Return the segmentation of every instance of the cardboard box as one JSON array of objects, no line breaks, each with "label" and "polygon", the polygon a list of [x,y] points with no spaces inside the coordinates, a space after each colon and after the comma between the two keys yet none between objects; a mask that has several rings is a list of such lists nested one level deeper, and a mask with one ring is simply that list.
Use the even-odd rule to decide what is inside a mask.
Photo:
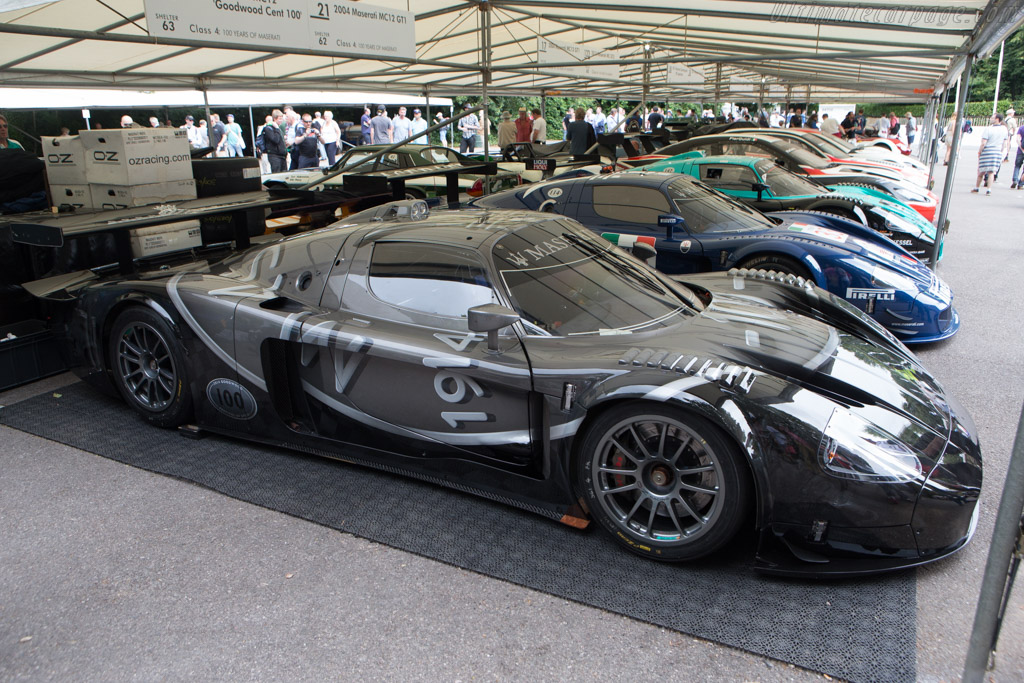
[{"label": "cardboard box", "polygon": [[42,141],[43,155],[47,172],[47,178],[50,185],[85,185],[89,182],[87,179],[83,144],[78,136],[60,137],[53,137],[43,136]]},{"label": "cardboard box", "polygon": [[50,184],[50,194],[53,206],[60,208],[65,206],[70,207],[76,210],[83,209],[90,209],[94,207],[89,184],[76,184],[60,185]]},{"label": "cardboard box", "polygon": [[93,208],[108,210],[128,208],[197,198],[195,180],[188,179],[142,185],[89,184]]},{"label": "cardboard box", "polygon": [[186,131],[178,128],[123,128],[81,131],[79,135],[83,148],[87,176],[89,184],[141,185],[188,179],[192,178],[190,147]]},{"label": "cardboard box", "polygon": [[168,252],[198,247],[202,244],[200,223],[197,219],[131,230],[131,241],[133,256],[137,258],[151,256]]}]

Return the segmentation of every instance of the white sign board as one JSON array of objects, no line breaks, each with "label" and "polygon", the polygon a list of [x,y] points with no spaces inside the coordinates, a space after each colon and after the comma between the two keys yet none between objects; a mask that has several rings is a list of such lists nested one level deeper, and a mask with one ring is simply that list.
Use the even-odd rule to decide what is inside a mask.
[{"label": "white sign board", "polygon": [[564,43],[543,38],[537,38],[537,60],[538,64],[577,62],[577,66],[552,67],[545,70],[573,76],[615,80],[619,79],[619,65],[615,64],[605,65],[589,65],[588,61],[592,59],[617,60],[619,55],[614,51],[602,51],[571,43]]},{"label": "white sign board", "polygon": [[235,44],[244,46],[310,50],[328,53],[361,54],[371,56],[415,58],[415,26],[414,13],[344,0],[145,0],[147,23],[151,35],[206,42]]},{"label": "white sign board", "polygon": [[701,70],[677,63],[668,63],[666,73],[666,83],[681,83],[699,85],[703,85],[705,80],[704,74]]}]

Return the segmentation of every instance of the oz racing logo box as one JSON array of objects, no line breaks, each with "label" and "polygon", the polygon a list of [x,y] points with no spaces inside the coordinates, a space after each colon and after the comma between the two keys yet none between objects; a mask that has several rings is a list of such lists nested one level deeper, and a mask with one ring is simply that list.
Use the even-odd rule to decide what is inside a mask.
[{"label": "oz racing logo box", "polygon": [[83,131],[79,136],[83,146],[87,177],[89,184],[126,185],[154,184],[192,178],[191,154],[186,132],[178,129],[164,129],[126,128],[126,129]]}]

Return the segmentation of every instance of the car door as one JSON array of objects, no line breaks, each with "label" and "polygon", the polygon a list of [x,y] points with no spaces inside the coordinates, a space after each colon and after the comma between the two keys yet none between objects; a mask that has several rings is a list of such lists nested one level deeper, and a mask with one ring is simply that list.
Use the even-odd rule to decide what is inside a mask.
[{"label": "car door", "polygon": [[773,196],[770,190],[766,189],[761,192],[753,189],[755,185],[762,182],[751,167],[741,164],[726,164],[706,163],[699,166],[699,179],[707,185],[741,201],[763,212],[781,210],[783,207],[781,202]]},{"label": "car door", "polygon": [[685,273],[700,271],[701,245],[684,227],[667,228],[659,226],[659,216],[678,214],[669,198],[659,186],[608,182],[590,183],[586,186],[578,204],[580,222],[602,234],[605,238],[621,246],[626,246],[633,235],[654,238],[657,255],[653,267],[668,273]]},{"label": "car door", "polygon": [[485,335],[468,331],[466,313],[472,306],[499,302],[487,271],[474,250],[410,241],[379,241],[358,247],[345,274],[340,306],[302,321],[302,386],[316,408],[314,420],[320,436],[414,457],[457,457],[523,467],[531,462],[533,444],[530,429],[531,370],[519,339],[509,327],[499,339],[500,353],[489,352]]}]

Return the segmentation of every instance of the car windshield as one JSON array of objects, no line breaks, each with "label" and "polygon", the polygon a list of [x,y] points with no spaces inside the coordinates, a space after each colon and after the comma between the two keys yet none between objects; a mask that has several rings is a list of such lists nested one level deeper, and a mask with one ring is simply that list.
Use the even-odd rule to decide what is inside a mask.
[{"label": "car windshield", "polygon": [[816,184],[775,164],[769,160],[757,161],[756,169],[773,194],[780,197],[814,195],[823,194],[823,188]]},{"label": "car windshield", "polygon": [[702,183],[683,178],[679,178],[668,185],[668,192],[676,207],[678,214],[687,220],[687,229],[693,233],[738,232],[761,231],[776,225],[759,212],[710,188]]},{"label": "car windshield", "polygon": [[513,304],[530,333],[550,336],[619,335],[673,325],[692,314],[699,305],[694,295],[683,287],[670,287],[659,275],[568,220],[563,219],[522,228],[498,241],[493,250],[493,256]]},{"label": "car windshield", "polygon": [[818,169],[825,168],[829,163],[827,159],[815,153],[810,152],[800,143],[791,140],[779,138],[770,138],[771,142],[778,148],[793,157],[802,166],[807,166]]},{"label": "car windshield", "polygon": [[461,155],[454,150],[442,147],[433,146],[418,150],[412,154],[413,162],[416,166],[439,164],[458,162],[461,160]]},{"label": "car windshield", "polygon": [[[379,153],[383,148],[376,149],[360,149],[352,150],[338,160],[332,168],[332,170],[338,170],[342,168],[347,168],[364,160],[371,156]],[[381,168],[397,168],[401,166],[398,152],[391,152],[378,158],[377,163]],[[353,171],[362,173],[372,171],[373,161],[354,167]]]},{"label": "car windshield", "polygon": [[827,135],[818,133],[812,135],[816,143],[828,150],[833,150],[845,155],[852,150],[852,146],[847,144],[840,138],[833,135]]}]

